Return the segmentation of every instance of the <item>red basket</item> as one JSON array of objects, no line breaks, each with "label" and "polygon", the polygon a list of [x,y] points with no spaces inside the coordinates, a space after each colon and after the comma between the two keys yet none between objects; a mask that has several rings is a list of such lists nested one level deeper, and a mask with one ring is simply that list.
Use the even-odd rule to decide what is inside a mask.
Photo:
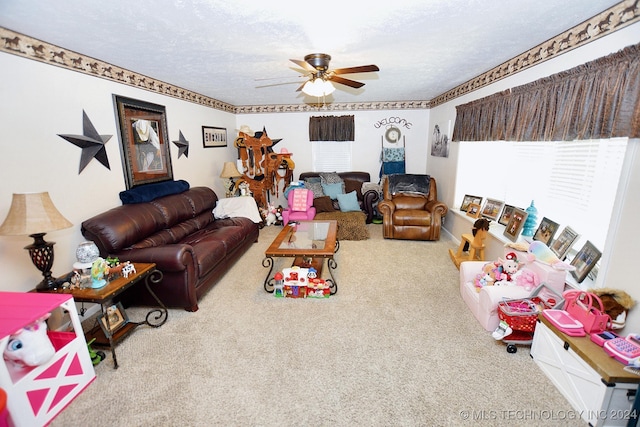
[{"label": "red basket", "polygon": [[549,308],[545,301],[538,297],[533,298],[510,300],[504,300],[498,304],[498,316],[500,320],[504,321],[515,331],[534,332],[539,312],[543,309]]}]

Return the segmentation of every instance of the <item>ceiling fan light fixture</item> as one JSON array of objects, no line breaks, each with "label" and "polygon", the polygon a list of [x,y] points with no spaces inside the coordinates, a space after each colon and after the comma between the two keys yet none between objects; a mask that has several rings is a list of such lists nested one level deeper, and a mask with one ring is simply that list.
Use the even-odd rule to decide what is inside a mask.
[{"label": "ceiling fan light fixture", "polygon": [[309,80],[303,87],[301,91],[310,96],[320,97],[329,95],[335,91],[335,87],[329,81],[322,78],[315,78],[317,79]]}]

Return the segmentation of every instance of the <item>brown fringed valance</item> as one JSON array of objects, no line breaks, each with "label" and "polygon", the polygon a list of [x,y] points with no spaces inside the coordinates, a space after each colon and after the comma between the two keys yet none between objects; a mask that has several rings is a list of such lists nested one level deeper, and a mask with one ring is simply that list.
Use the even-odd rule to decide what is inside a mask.
[{"label": "brown fringed valance", "polygon": [[353,115],[349,115],[345,116],[311,116],[309,122],[309,137],[310,141],[354,141],[355,128]]},{"label": "brown fringed valance", "polygon": [[623,137],[640,138],[640,43],[626,48],[618,52],[571,69],[533,82],[458,106],[453,138],[456,141],[483,141],[506,140],[515,141],[572,140]]}]

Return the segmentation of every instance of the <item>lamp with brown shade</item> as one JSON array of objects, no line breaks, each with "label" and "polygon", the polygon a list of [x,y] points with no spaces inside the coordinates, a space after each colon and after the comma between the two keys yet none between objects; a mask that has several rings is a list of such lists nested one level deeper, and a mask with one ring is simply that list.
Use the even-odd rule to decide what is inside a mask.
[{"label": "lamp with brown shade", "polygon": [[233,179],[241,177],[242,175],[238,170],[234,162],[224,162],[223,169],[220,175],[220,177],[225,179],[225,185],[224,183],[227,198],[232,197],[234,193],[233,189],[235,185]]},{"label": "lamp with brown shade", "polygon": [[11,236],[28,235],[34,239],[33,244],[25,247],[29,252],[33,264],[42,272],[44,279],[37,285],[36,290],[46,290],[56,287],[56,280],[52,276],[51,269],[53,265],[54,257],[53,247],[56,242],[46,242],[43,238],[46,232],[68,228],[73,225],[56,208],[47,192],[37,193],[13,194],[12,202],[7,217],[0,227],[0,235]]}]

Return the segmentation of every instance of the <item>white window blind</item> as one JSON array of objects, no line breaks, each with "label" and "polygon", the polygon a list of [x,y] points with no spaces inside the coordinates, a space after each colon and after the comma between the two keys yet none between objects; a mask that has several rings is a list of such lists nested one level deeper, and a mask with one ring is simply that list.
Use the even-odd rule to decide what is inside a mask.
[{"label": "white window blind", "polygon": [[533,200],[538,211],[538,225],[544,216],[560,225],[555,237],[568,225],[582,236],[574,246],[577,250],[589,239],[598,249],[603,250],[627,145],[628,138],[616,138],[605,140],[565,141],[551,142],[461,142],[456,187],[456,196],[459,201],[467,194],[497,199],[525,210]]},{"label": "white window blind", "polygon": [[352,141],[319,141],[317,142],[311,142],[312,146],[312,163],[313,171],[318,172],[343,172],[352,170]]}]

